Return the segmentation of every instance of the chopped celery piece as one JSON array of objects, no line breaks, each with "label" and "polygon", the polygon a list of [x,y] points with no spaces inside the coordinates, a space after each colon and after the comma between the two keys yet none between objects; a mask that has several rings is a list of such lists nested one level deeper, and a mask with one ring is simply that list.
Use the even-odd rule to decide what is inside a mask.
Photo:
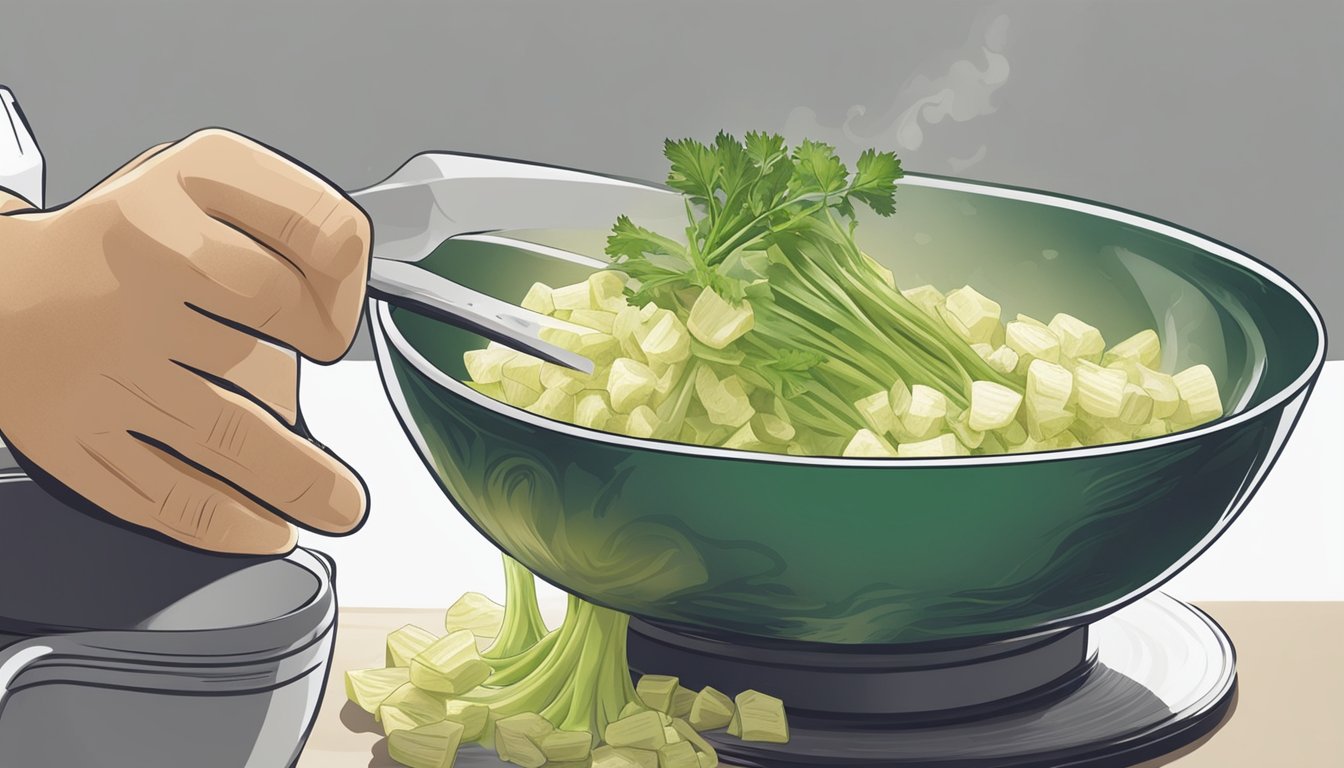
[{"label": "chopped celery piece", "polygon": [[594,377],[561,366],[543,362],[540,375],[540,384],[547,389],[557,389],[567,394],[576,395],[591,383]]},{"label": "chopped celery piece", "polygon": [[945,303],[945,296],[932,285],[923,285],[901,291],[903,296],[929,316],[936,319],[940,317],[940,309]]},{"label": "chopped celery piece", "polygon": [[686,688],[679,685],[673,697],[672,704],[669,714],[674,718],[684,718],[688,717],[694,702],[697,695],[695,691]]},{"label": "chopped celery piece", "polygon": [[[628,756],[625,752],[609,746],[602,746],[592,751],[592,768],[646,768],[646,764]],[[654,760],[652,768],[657,768],[656,753],[654,753]]]},{"label": "chopped celery piece", "polygon": [[690,743],[682,741],[667,744],[658,750],[659,768],[699,768],[700,764],[694,748]]},{"label": "chopped celery piece", "polygon": [[785,445],[797,435],[794,427],[784,419],[776,415],[769,413],[757,412],[752,418],[749,423],[753,433],[763,442],[773,445]]},{"label": "chopped celery piece", "polygon": [[898,420],[906,414],[912,401],[912,391],[901,378],[897,377],[888,391],[888,404],[893,413],[897,416]]},{"label": "chopped celery piece", "polygon": [[608,270],[604,270],[590,275],[587,280],[589,292],[589,304],[592,308],[614,313],[618,313],[628,306],[624,294],[626,279],[621,273]]},{"label": "chopped celery piece", "polygon": [[1167,374],[1150,369],[1140,364],[1136,367],[1137,377],[1137,382],[1153,401],[1153,411],[1152,416],[1156,419],[1165,419],[1173,415],[1178,408],[1180,401],[1180,394],[1173,377]]},{"label": "chopped celery piece", "polygon": [[679,678],[660,675],[642,675],[636,686],[636,692],[639,698],[648,708],[669,714],[672,710],[673,699],[679,687]]},{"label": "chopped celery piece", "polygon": [[385,736],[389,736],[394,732],[413,729],[423,724],[399,706],[384,704],[379,707],[379,719]]},{"label": "chopped celery piece", "polygon": [[494,737],[496,750],[500,759],[528,768],[540,768],[546,763],[547,759],[540,746],[542,740],[555,731],[554,726],[542,716],[534,713],[522,713],[497,720]]},{"label": "chopped celery piece", "polygon": [[1174,422],[1183,426],[1197,425],[1220,417],[1223,413],[1222,404],[1217,385],[1210,368],[1200,363],[1176,374],[1172,377],[1181,398],[1178,407],[1171,417]]},{"label": "chopped celery piece", "polygon": [[992,343],[995,331],[999,324],[1001,309],[999,304],[984,296],[968,285],[948,293],[942,308],[942,316],[953,331],[968,343]]},{"label": "chopped celery piece", "polygon": [[610,406],[604,393],[597,391],[589,391],[581,394],[576,400],[574,420],[577,425],[600,430],[606,426],[612,414]]},{"label": "chopped celery piece", "polygon": [[548,762],[557,761],[571,762],[584,760],[592,754],[593,738],[591,734],[585,731],[567,731],[557,730],[542,737],[539,743],[540,747]]},{"label": "chopped celery piece", "polygon": [[737,450],[754,451],[764,451],[769,449],[769,445],[758,438],[753,430],[751,422],[748,422],[733,433],[724,441],[721,447]]},{"label": "chopped celery piece", "polygon": [[349,700],[370,714],[375,713],[384,700],[401,686],[409,683],[409,669],[402,667],[379,669],[351,670],[345,673],[346,694]]},{"label": "chopped celery piece", "polygon": [[448,699],[445,704],[444,715],[446,720],[457,723],[463,727],[462,740],[465,742],[475,742],[483,738],[491,721],[491,714],[488,707],[484,705],[455,699]]},{"label": "chopped celery piece", "polygon": [[652,363],[660,363],[668,365],[683,362],[690,357],[690,337],[686,328],[673,312],[663,310],[657,317],[639,343],[647,359]]},{"label": "chopped celery piece", "polygon": [[922,441],[901,443],[897,446],[897,455],[902,458],[924,458],[968,455],[969,451],[958,440],[955,435],[949,433]]},{"label": "chopped celery piece", "polygon": [[572,311],[569,321],[575,324],[580,325],[609,335],[612,331],[616,313],[600,310],[577,309]]},{"label": "chopped celery piece", "polygon": [[646,402],[653,392],[658,379],[646,365],[630,358],[619,358],[612,363],[607,386],[610,403],[616,412],[627,414],[637,406]]},{"label": "chopped celery piece", "polygon": [[1019,354],[1010,347],[1005,344],[993,350],[985,359],[991,368],[1001,373],[1006,374],[1012,373],[1019,366]]},{"label": "chopped celery piece", "polygon": [[562,421],[572,421],[574,416],[576,399],[574,395],[558,389],[545,389],[537,400],[527,407],[528,411],[547,418]]},{"label": "chopped celery piece", "polygon": [[1152,419],[1153,405],[1153,400],[1143,388],[1135,384],[1126,383],[1124,391],[1121,408],[1118,419],[1125,424],[1136,427],[1147,423]]},{"label": "chopped celery piece", "polygon": [[970,429],[980,432],[1004,428],[1015,419],[1022,401],[1022,395],[1006,386],[991,381],[974,381],[972,385],[971,405],[969,411],[968,425]]},{"label": "chopped celery piece", "polygon": [[946,420],[948,427],[956,437],[959,443],[965,447],[973,450],[983,444],[986,431],[973,429],[969,423],[971,414],[970,410],[962,410],[954,416],[950,410]]},{"label": "chopped celery piece", "polygon": [[672,727],[680,739],[690,743],[697,752],[717,754],[713,746],[696,731],[686,720],[679,718],[672,718]]},{"label": "chopped celery piece", "polygon": [[745,299],[735,306],[721,297],[713,289],[705,289],[700,294],[692,307],[686,324],[690,333],[702,343],[714,349],[722,349],[748,332],[754,327],[754,313],[751,303]]},{"label": "chopped celery piece", "polygon": [[542,314],[552,314],[556,308],[552,296],[552,289],[544,283],[536,282],[529,288],[520,305],[524,308]]},{"label": "chopped celery piece", "polygon": [[586,282],[554,288],[550,292],[555,310],[585,310],[599,308],[594,306],[590,298],[590,284]]},{"label": "chopped celery piece", "polygon": [[868,429],[860,429],[853,436],[844,449],[843,456],[848,457],[894,457],[898,455],[897,451],[883,438]]},{"label": "chopped celery piece", "polygon": [[925,385],[917,384],[911,388],[911,401],[901,420],[905,432],[915,441],[928,439],[938,432],[946,417],[948,404],[945,395]]},{"label": "chopped celery piece", "polygon": [[1071,315],[1059,313],[1049,322],[1049,328],[1055,335],[1059,342],[1060,354],[1065,358],[1073,360],[1085,360],[1098,363],[1105,348],[1103,336],[1098,329]]},{"label": "chopped celery piece", "polygon": [[1055,334],[1046,327],[1020,321],[1015,321],[1008,324],[1006,330],[1006,344],[1018,357],[1017,368],[1025,373],[1032,360],[1041,359],[1051,362],[1058,362],[1060,358],[1060,344]]},{"label": "chopped celery piece", "polygon": [[1101,360],[1103,366],[1116,362],[1127,362],[1140,364],[1146,367],[1156,369],[1161,357],[1161,351],[1159,339],[1155,331],[1149,329],[1140,332],[1120,342],[1104,353]]},{"label": "chopped celery piece", "polygon": [[653,437],[658,430],[661,424],[656,414],[649,406],[641,404],[635,407],[628,416],[623,434],[633,437],[644,439]]},{"label": "chopped celery piece", "polygon": [[408,624],[386,636],[385,663],[387,667],[409,667],[411,659],[438,639],[436,635],[416,625]]},{"label": "chopped celery piece", "polygon": [[789,739],[788,723],[783,704],[780,699],[752,690],[741,692],[735,699],[736,711],[728,729],[729,734],[739,737],[744,741],[777,743],[788,743]]},{"label": "chopped celery piece", "polygon": [[429,691],[451,694],[462,694],[484,683],[492,669],[479,655],[474,634],[465,630],[459,630],[437,640],[411,660],[411,680],[416,686]]},{"label": "chopped celery piece", "polygon": [[672,744],[683,741],[681,735],[670,725],[664,725],[663,729],[667,743]]},{"label": "chopped celery piece", "polygon": [[689,723],[698,731],[705,731],[726,727],[730,721],[735,708],[732,699],[716,689],[707,686],[697,693],[689,717]]},{"label": "chopped celery piece", "polygon": [[463,740],[463,726],[449,720],[405,730],[396,730],[388,734],[387,749],[389,757],[407,768],[453,768],[458,748]]},{"label": "chopped celery piece", "polygon": [[650,750],[628,747],[611,747],[613,751],[640,768],[658,768],[658,754],[656,750]]},{"label": "chopped celery piece", "polygon": [[882,390],[856,401],[854,406],[870,430],[878,435],[882,435],[895,431],[897,415],[891,408],[889,391]]},{"label": "chopped celery piece", "polygon": [[1075,417],[1069,406],[1074,391],[1073,374],[1063,366],[1042,360],[1034,360],[1027,371],[1026,390],[1024,400],[1029,435],[1036,440],[1047,440],[1066,430],[1073,422]]},{"label": "chopped celery piece", "polygon": [[1078,404],[1081,409],[1100,418],[1117,418],[1123,406],[1125,389],[1128,382],[1126,374],[1122,370],[1107,368],[1085,361],[1078,361],[1074,374],[1074,382],[1077,389]]},{"label": "chopped celery piece", "polygon": [[657,750],[666,744],[666,735],[663,730],[664,726],[658,712],[646,711],[609,723],[604,733],[604,740],[607,744],[618,747],[631,747],[641,749]]},{"label": "chopped celery piece", "polygon": [[501,370],[501,383],[507,402],[519,407],[525,407],[531,404],[541,395],[542,388],[540,379],[542,360],[525,355],[515,355],[503,364]]},{"label": "chopped celery piece", "polygon": [[511,349],[497,349],[487,348],[468,351],[464,353],[464,364],[472,381],[481,384],[488,384],[500,382],[503,364],[519,354]]},{"label": "chopped celery piece", "polygon": [[1171,429],[1168,423],[1162,419],[1155,419],[1139,427],[1134,434],[1134,439],[1141,439],[1159,437],[1170,433]]},{"label": "chopped celery piece", "polygon": [[694,385],[696,394],[706,412],[710,422],[717,425],[737,428],[749,421],[755,413],[739,378],[731,375],[720,380],[709,367],[702,365],[696,369]]},{"label": "chopped celery piece", "polygon": [[445,719],[444,699],[440,696],[421,689],[412,683],[406,683],[395,690],[383,700],[374,718],[381,719],[383,715],[383,708],[395,708],[398,712],[398,716],[412,720],[416,726],[439,721]]},{"label": "chopped celery piece", "polygon": [[467,382],[468,386],[487,397],[497,400],[504,401],[505,395],[501,384],[497,383],[482,384],[474,382]]}]

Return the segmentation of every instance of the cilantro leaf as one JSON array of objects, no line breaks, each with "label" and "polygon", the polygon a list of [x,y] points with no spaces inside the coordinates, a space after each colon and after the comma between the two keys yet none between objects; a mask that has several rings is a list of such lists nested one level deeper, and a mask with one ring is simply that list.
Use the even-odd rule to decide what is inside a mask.
[{"label": "cilantro leaf", "polygon": [[856,171],[849,195],[865,203],[881,216],[889,216],[895,212],[894,196],[895,192],[895,181],[903,176],[900,159],[892,152],[877,153],[874,149],[868,149],[861,154],[856,164]]},{"label": "cilantro leaf", "polygon": [[789,190],[799,195],[818,193],[826,195],[838,192],[845,188],[848,172],[843,163],[836,154],[833,146],[820,142],[805,140],[795,149],[793,157],[795,167]]},{"label": "cilantro leaf", "polygon": [[648,254],[657,254],[685,258],[684,249],[676,242],[635,224],[628,216],[620,215],[607,240],[606,252],[613,257],[623,257],[636,260],[644,258]]},{"label": "cilantro leaf", "polygon": [[707,206],[714,197],[715,180],[718,162],[713,151],[703,143],[689,138],[678,141],[669,139],[665,141],[664,154],[672,166],[666,182],[669,186],[688,195],[693,201]]}]

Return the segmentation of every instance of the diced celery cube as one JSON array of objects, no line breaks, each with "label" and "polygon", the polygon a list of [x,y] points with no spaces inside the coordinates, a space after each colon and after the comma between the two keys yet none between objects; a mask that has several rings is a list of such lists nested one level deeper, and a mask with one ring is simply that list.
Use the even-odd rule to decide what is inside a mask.
[{"label": "diced celery cube", "polygon": [[931,317],[940,318],[940,309],[945,303],[945,296],[931,285],[923,285],[901,291],[904,297]]},{"label": "diced celery cube", "polygon": [[1098,329],[1068,314],[1059,313],[1049,322],[1049,328],[1059,340],[1060,352],[1063,357],[1075,360],[1086,360],[1098,363],[1106,346],[1103,337]]},{"label": "diced celery cube", "polygon": [[994,346],[986,342],[980,342],[969,345],[976,354],[983,359],[987,359],[994,350]]},{"label": "diced celery cube", "polygon": [[504,608],[481,593],[475,592],[466,592],[446,612],[444,622],[445,630],[449,632],[467,630],[477,637],[493,638],[498,635],[504,617]]},{"label": "diced celery cube", "polygon": [[687,322],[688,331],[702,343],[714,349],[722,349],[749,331],[754,327],[754,314],[750,301],[744,300],[735,307],[710,289],[704,289],[692,307]]},{"label": "diced celery cube", "polygon": [[574,420],[576,424],[593,429],[601,430],[605,428],[612,414],[611,410],[604,393],[597,391],[587,391],[577,397],[575,405]]},{"label": "diced celery cube", "polygon": [[556,308],[552,296],[552,289],[544,283],[536,282],[530,288],[520,304],[524,308],[542,314],[552,314]]},{"label": "diced celery cube", "polygon": [[720,764],[716,753],[711,754],[709,753],[702,752],[697,754],[697,758],[700,768],[717,768]]},{"label": "diced celery cube", "polygon": [[1180,399],[1180,394],[1173,377],[1167,374],[1150,369],[1140,364],[1136,369],[1138,376],[1137,382],[1153,400],[1153,409],[1152,416],[1156,419],[1166,419],[1176,412]]},{"label": "diced celery cube", "polygon": [[659,768],[699,768],[699,762],[693,747],[689,742],[682,741],[668,744],[658,750],[659,760]]},{"label": "diced celery cube", "polygon": [[673,697],[672,706],[668,714],[675,718],[684,718],[688,717],[697,694],[694,691],[679,685]]},{"label": "diced celery cube", "polygon": [[846,457],[894,457],[898,455],[896,450],[885,439],[868,429],[859,429],[845,447],[842,455]]},{"label": "diced celery cube", "polygon": [[582,334],[579,338],[577,347],[571,350],[592,361],[595,367],[606,366],[613,362],[621,352],[622,348],[616,338],[608,334],[596,332]]},{"label": "diced celery cube", "polygon": [[1173,380],[1179,392],[1181,400],[1176,412],[1172,415],[1172,420],[1183,427],[1201,424],[1220,417],[1224,413],[1216,381],[1208,365],[1200,364],[1191,367],[1174,375]]},{"label": "diced celery cube", "polygon": [[561,389],[556,388],[545,390],[536,401],[527,407],[528,411],[544,417],[560,421],[571,421],[574,415],[576,399],[574,395],[566,393]]},{"label": "diced celery cube", "polygon": [[655,405],[660,405],[676,390],[681,381],[686,365],[684,361],[673,364],[660,366],[662,370],[653,367],[659,363],[651,363],[651,369],[656,376],[654,391],[650,398],[650,402]]},{"label": "diced celery cube", "polygon": [[1073,375],[1063,366],[1042,360],[1035,360],[1028,367],[1024,403],[1026,408],[1027,426],[1030,437],[1038,441],[1050,439],[1067,429],[1073,422],[1075,417],[1068,407],[1074,391]]},{"label": "diced celery cube", "polygon": [[394,732],[413,729],[419,727],[420,723],[398,706],[384,704],[379,707],[379,720],[385,735],[390,735]]},{"label": "diced celery cube", "polygon": [[516,355],[503,364],[501,371],[501,383],[507,402],[518,407],[525,407],[535,401],[540,395],[543,389],[540,380],[542,360],[525,355]]},{"label": "diced celery cube", "polygon": [[604,740],[607,744],[617,747],[631,747],[641,749],[656,750],[667,744],[663,723],[658,712],[649,710],[617,720],[607,725],[604,735]]},{"label": "diced celery cube", "polygon": [[752,690],[741,692],[735,699],[736,711],[728,729],[729,734],[740,738],[745,741],[776,743],[788,743],[789,739],[788,723],[783,704],[780,699]]},{"label": "diced celery cube", "polygon": [[607,388],[611,405],[616,412],[629,414],[636,406],[647,402],[657,383],[657,378],[646,365],[630,358],[618,358],[612,364],[607,384]]},{"label": "diced celery cube", "polygon": [[568,321],[609,335],[613,329],[615,313],[601,310],[589,310],[577,309],[572,311]]},{"label": "diced celery cube", "polygon": [[491,713],[487,705],[459,700],[448,699],[445,704],[445,719],[462,725],[463,729],[462,740],[466,742],[474,742],[480,740],[485,734],[491,720]]},{"label": "diced celery cube", "polygon": [[1058,362],[1060,358],[1060,347],[1056,335],[1046,327],[1015,320],[1007,325],[1006,332],[1006,345],[1018,355],[1018,369],[1022,372],[1026,371],[1032,360],[1041,359],[1051,362]]},{"label": "diced celery cube", "polygon": [[553,304],[556,310],[576,310],[601,309],[602,307],[594,305],[590,299],[590,288],[588,282],[584,282],[560,287],[552,289],[551,294]]},{"label": "diced celery cube", "polygon": [[1080,409],[1102,418],[1117,418],[1123,405],[1125,388],[1129,381],[1124,371],[1100,366],[1086,361],[1079,361],[1073,373]]},{"label": "diced celery cube", "polygon": [[911,403],[912,398],[912,394],[910,389],[902,379],[898,377],[888,391],[888,400],[889,406],[894,414],[899,418],[904,416],[907,412]]},{"label": "diced celery cube", "polygon": [[690,337],[686,329],[674,313],[664,310],[658,314],[639,343],[648,361],[670,365],[685,361],[690,355]]},{"label": "diced celery cube", "polygon": [[916,441],[928,439],[938,432],[947,414],[947,401],[945,396],[940,392],[924,385],[916,384],[911,389],[911,400],[901,420],[904,431]]},{"label": "diced celery cube", "polygon": [[437,636],[427,630],[415,625],[408,624],[387,635],[385,650],[385,665],[389,667],[408,667],[412,658],[426,648],[436,640]]},{"label": "diced celery cube", "polygon": [[479,655],[474,635],[468,631],[463,630],[451,633],[436,641],[411,660],[411,678],[414,685],[429,691],[452,694],[461,694],[471,690],[485,682],[491,672],[491,667]]},{"label": "diced celery cube", "polygon": [[1161,351],[1159,339],[1155,331],[1148,329],[1140,332],[1117,344],[1103,354],[1101,365],[1107,365],[1114,362],[1131,361],[1153,369],[1157,368],[1161,357]]},{"label": "diced celery cube", "polygon": [[696,731],[686,720],[679,718],[673,718],[672,727],[681,739],[691,744],[697,752],[714,754],[717,758],[716,749]]},{"label": "diced celery cube", "polygon": [[627,759],[631,761],[640,768],[658,768],[658,754],[656,750],[650,750],[628,747],[615,747],[615,751]]},{"label": "diced celery cube", "polygon": [[672,709],[672,702],[679,685],[679,678],[661,675],[642,675],[636,686],[636,693],[647,708],[670,714]]},{"label": "diced celery cube", "polygon": [[1171,431],[1167,422],[1163,419],[1154,419],[1143,425],[1135,432],[1134,437],[1137,439],[1160,437],[1167,434]]},{"label": "diced celery cube", "polygon": [[505,401],[505,395],[502,386],[498,383],[482,384],[467,380],[466,385],[481,394],[494,400]]},{"label": "diced celery cube", "polygon": [[627,418],[624,432],[627,436],[643,439],[651,438],[661,428],[661,423],[655,412],[648,405],[638,405],[630,413]]},{"label": "diced celery cube", "polygon": [[695,388],[697,396],[704,407],[710,421],[715,424],[737,428],[748,422],[755,413],[740,379],[731,374],[720,381],[707,366],[701,365],[696,371]]},{"label": "diced celery cube", "polygon": [[539,379],[541,386],[545,389],[558,389],[567,394],[574,395],[583,390],[592,376],[575,371],[566,367],[549,363],[542,363]]},{"label": "diced celery cube", "polygon": [[665,725],[664,728],[665,737],[669,745],[683,741],[682,737],[680,735],[676,730],[676,729],[669,725]]},{"label": "diced celery cube", "polygon": [[1006,386],[991,381],[973,381],[971,389],[971,401],[969,411],[968,425],[970,429],[980,432],[1004,428],[1015,419],[1022,401],[1022,395]]},{"label": "diced celery cube", "polygon": [[396,730],[388,734],[387,749],[389,757],[407,768],[453,768],[457,751],[463,740],[463,726],[456,722],[442,721],[406,730]]},{"label": "diced celery cube", "polygon": [[969,343],[992,343],[995,330],[999,323],[1001,308],[999,304],[981,294],[968,285],[949,292],[942,308],[941,314],[951,329]]},{"label": "diced celery cube", "polygon": [[582,761],[591,755],[593,743],[592,735],[586,731],[567,731],[557,730],[541,738],[539,746],[548,761]]},{"label": "diced celery cube", "polygon": [[733,433],[723,442],[721,447],[735,450],[756,451],[766,451],[769,446],[757,437],[753,430],[751,422],[749,421]]},{"label": "diced celery cube", "polygon": [[464,353],[463,358],[468,374],[472,381],[482,384],[497,383],[501,380],[503,364],[519,354],[511,349],[486,349],[470,350]]},{"label": "diced celery cube", "polygon": [[498,720],[495,725],[495,746],[500,759],[528,768],[541,768],[546,762],[546,757],[540,747],[540,742],[547,736],[555,731],[554,726],[542,716],[532,713],[522,713]]},{"label": "diced celery cube", "polygon": [[[411,727],[437,722],[445,719],[444,699],[427,691],[422,690],[412,683],[406,683],[396,689],[383,700],[376,713],[376,718],[382,720],[388,710],[395,710],[396,717],[400,718],[399,722],[409,722]],[[385,732],[390,728],[384,725]]]},{"label": "diced celery cube", "polygon": [[968,450],[952,433],[947,433],[922,441],[900,443],[897,448],[897,455],[901,458],[923,458],[970,455]]},{"label": "diced celery cube", "polygon": [[712,730],[725,727],[731,719],[735,706],[732,700],[717,689],[707,686],[697,693],[689,715],[689,723],[698,731]]},{"label": "diced celery cube", "polygon": [[858,400],[854,404],[860,416],[868,426],[870,430],[878,435],[884,435],[894,430],[896,425],[896,415],[891,408],[889,391],[883,390]]},{"label": "diced celery cube", "polygon": [[592,768],[657,768],[657,752],[651,753],[653,757],[653,764],[646,764],[626,755],[626,751],[608,746],[600,746],[592,752]]},{"label": "diced celery cube", "polygon": [[1048,330],[1049,326],[1045,323],[1031,316],[1021,313],[1015,315],[1015,321]]},{"label": "diced celery cube", "polygon": [[771,413],[758,412],[748,421],[755,436],[763,442],[775,445],[785,445],[796,437],[796,430],[787,420]]},{"label": "diced celery cube", "polygon": [[628,306],[624,294],[625,278],[621,273],[608,270],[604,270],[593,274],[588,277],[587,284],[590,292],[589,301],[592,308],[614,313],[619,312]]},{"label": "diced celery cube", "polygon": [[993,370],[1005,374],[1012,373],[1019,365],[1019,354],[1005,344],[996,348],[984,359]]},{"label": "diced celery cube", "polygon": [[384,700],[401,686],[409,683],[409,669],[402,667],[380,669],[352,670],[345,672],[345,686],[348,699],[367,712],[375,713]]},{"label": "diced celery cube", "polygon": [[973,429],[969,424],[970,412],[968,408],[954,415],[950,409],[946,420],[947,426],[962,445],[969,449],[978,448],[983,442],[986,432]]},{"label": "diced celery cube", "polygon": [[1022,424],[1019,421],[1015,420],[1003,428],[995,432],[1002,441],[1008,445],[1016,445],[1022,443],[1028,438],[1028,434]]},{"label": "diced celery cube", "polygon": [[1153,400],[1142,387],[1128,382],[1125,387],[1119,419],[1122,423],[1136,427],[1147,423],[1152,418]]}]

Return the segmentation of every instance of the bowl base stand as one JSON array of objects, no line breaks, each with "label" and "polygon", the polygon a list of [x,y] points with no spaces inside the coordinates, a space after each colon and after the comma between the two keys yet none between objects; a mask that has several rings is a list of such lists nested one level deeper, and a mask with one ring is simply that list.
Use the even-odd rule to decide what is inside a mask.
[{"label": "bowl base stand", "polygon": [[956,651],[939,650],[915,654],[788,645],[749,646],[689,634],[632,618],[629,640],[630,665],[633,671],[679,676],[688,688],[710,685],[730,693],[750,688],[781,696],[789,712],[791,737],[787,744],[743,742],[720,731],[705,734],[725,763],[748,768],[858,766],[941,766],[945,768],[1125,766],[1173,752],[1213,730],[1228,712],[1236,689],[1234,650],[1225,632],[1203,611],[1157,592],[1087,627]]}]

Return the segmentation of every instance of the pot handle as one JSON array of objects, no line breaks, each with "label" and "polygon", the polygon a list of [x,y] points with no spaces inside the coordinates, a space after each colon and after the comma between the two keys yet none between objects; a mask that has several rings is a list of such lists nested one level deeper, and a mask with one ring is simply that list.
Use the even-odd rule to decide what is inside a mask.
[{"label": "pot handle", "polygon": [[57,652],[51,638],[34,638],[0,649],[0,713],[4,709],[15,682],[27,668],[39,660]]}]

